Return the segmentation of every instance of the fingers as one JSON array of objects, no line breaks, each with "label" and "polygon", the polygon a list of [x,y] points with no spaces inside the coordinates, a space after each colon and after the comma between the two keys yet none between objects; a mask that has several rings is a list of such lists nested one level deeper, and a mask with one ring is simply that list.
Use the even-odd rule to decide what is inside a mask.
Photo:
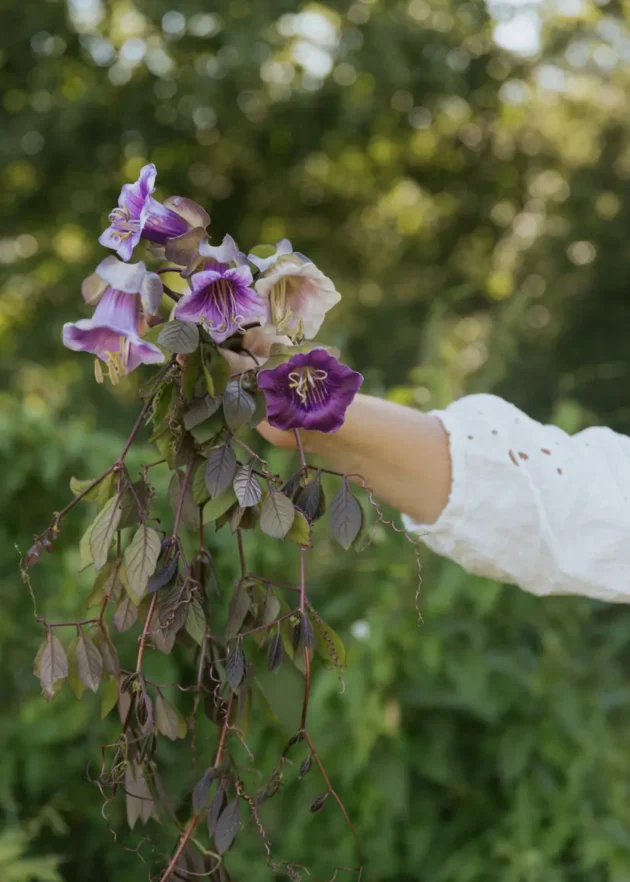
[{"label": "fingers", "polygon": [[292,449],[296,448],[295,438],[292,432],[283,431],[270,426],[268,422],[264,421],[256,427],[260,434],[268,441],[278,447]]}]

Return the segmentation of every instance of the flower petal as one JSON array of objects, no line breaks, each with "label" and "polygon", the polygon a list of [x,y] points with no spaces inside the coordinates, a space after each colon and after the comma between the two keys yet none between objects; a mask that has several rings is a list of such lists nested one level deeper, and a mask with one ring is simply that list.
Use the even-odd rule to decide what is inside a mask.
[{"label": "flower petal", "polygon": [[286,238],[277,241],[275,248],[275,252],[269,257],[265,258],[258,257],[251,252],[248,256],[249,261],[254,264],[260,272],[264,272],[276,263],[279,257],[292,254],[292,243]]},{"label": "flower petal", "polygon": [[142,283],[146,273],[146,265],[142,262],[130,264],[119,261],[111,254],[100,262],[96,269],[95,273],[110,286],[116,290],[130,294],[137,294],[141,289]]}]

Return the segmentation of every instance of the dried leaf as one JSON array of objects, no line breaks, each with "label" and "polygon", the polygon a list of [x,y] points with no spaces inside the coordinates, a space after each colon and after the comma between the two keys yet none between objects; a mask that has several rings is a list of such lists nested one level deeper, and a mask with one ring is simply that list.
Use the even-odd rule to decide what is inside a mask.
[{"label": "dried leaf", "polygon": [[245,672],[245,658],[240,639],[233,648],[228,657],[226,663],[226,673],[228,683],[231,689],[235,690],[239,687],[243,680]]},{"label": "dried leaf", "polygon": [[144,823],[150,818],[154,808],[153,798],[141,768],[134,763],[128,762],[125,771],[125,786],[127,817],[128,824],[132,830],[138,820]]},{"label": "dried leaf", "polygon": [[195,596],[188,605],[188,611],[185,626],[187,632],[194,641],[200,646],[202,645],[206,628],[206,621],[202,605]]},{"label": "dried leaf", "polygon": [[347,480],[344,479],[341,488],[333,498],[330,505],[329,514],[331,531],[335,539],[345,550],[349,549],[359,533],[363,519],[363,513],[360,505],[350,490]]},{"label": "dried leaf", "polygon": [[47,698],[52,699],[57,693],[63,681],[68,675],[69,671],[67,657],[63,646],[58,638],[49,631],[49,636],[40,649],[38,661],[36,657],[36,674],[40,680],[44,694]]},{"label": "dried leaf", "polygon": [[313,759],[310,753],[301,764],[299,768],[299,777],[301,778],[308,774],[312,766],[312,761]]},{"label": "dried leaf", "polygon": [[159,534],[154,530],[141,524],[129,545],[125,550],[123,557],[124,584],[134,603],[139,604],[146,591],[149,578],[154,572],[161,549],[161,540]]},{"label": "dried leaf", "polygon": [[219,855],[223,855],[229,848],[233,842],[236,836],[240,826],[239,805],[238,797],[229,803],[219,816],[214,833],[214,839],[216,848]]},{"label": "dried leaf", "polygon": [[302,612],[300,615],[300,641],[305,648],[310,650],[313,648],[315,641],[313,627],[306,613]]},{"label": "dried leaf", "polygon": [[90,533],[89,545],[95,568],[98,572],[106,564],[109,549],[121,519],[122,510],[118,497],[112,497],[99,513],[93,523]]},{"label": "dried leaf", "polygon": [[284,658],[284,647],[282,638],[279,628],[269,642],[267,657],[267,664],[269,672],[276,672],[280,667]]},{"label": "dried leaf", "polygon": [[285,537],[291,528],[295,517],[295,509],[292,502],[285,495],[280,492],[272,489],[264,502],[261,511],[260,527],[263,532],[272,537],[282,539]]},{"label": "dried leaf", "polygon": [[245,466],[240,466],[236,471],[233,482],[234,490],[240,505],[244,508],[250,507],[255,505],[262,499],[262,488],[257,477],[253,472],[253,463]]},{"label": "dried leaf", "polygon": [[86,687],[97,693],[102,678],[103,670],[103,659],[98,649],[92,641],[81,634],[76,643],[75,655],[79,677]]},{"label": "dried leaf", "polygon": [[158,731],[173,741],[179,737],[180,725],[180,720],[181,716],[177,710],[164,699],[162,695],[158,692],[155,702],[155,720]]},{"label": "dried leaf", "polygon": [[138,618],[138,610],[128,594],[124,594],[118,603],[113,617],[113,621],[116,628],[119,632],[124,632],[133,626]]},{"label": "dried leaf", "polygon": [[174,353],[181,354],[187,354],[195,351],[199,342],[199,332],[197,326],[193,323],[175,320],[167,322],[159,334],[157,341],[158,345]]},{"label": "dried leaf", "polygon": [[310,813],[316,813],[322,810],[323,807],[328,796],[328,791],[314,799],[310,807]]},{"label": "dried leaf", "polygon": [[237,380],[232,380],[227,385],[223,397],[223,411],[226,424],[232,432],[235,432],[249,422],[255,411],[255,400],[248,392],[243,389],[241,383]]},{"label": "dried leaf", "polygon": [[155,572],[148,582],[146,591],[147,595],[168,585],[174,578],[178,570],[178,566],[179,560],[177,555],[171,561]]},{"label": "dried leaf", "polygon": [[217,497],[231,485],[236,471],[237,463],[237,459],[230,442],[220,447],[212,450],[207,462],[205,476],[206,486],[212,498]]}]

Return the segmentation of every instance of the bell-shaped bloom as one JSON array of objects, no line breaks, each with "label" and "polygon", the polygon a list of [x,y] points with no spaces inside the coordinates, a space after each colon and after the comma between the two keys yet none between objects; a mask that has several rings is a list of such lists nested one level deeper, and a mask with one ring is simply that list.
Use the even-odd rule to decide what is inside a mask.
[{"label": "bell-shaped bloom", "polygon": [[132,263],[123,263],[113,256],[109,256],[99,263],[94,273],[86,278],[82,284],[81,290],[85,301],[91,305],[96,305],[108,287],[129,294],[136,294],[140,296],[144,312],[149,315],[156,315],[163,295],[163,284],[158,274],[147,270],[144,262]]},{"label": "bell-shaped bloom", "polygon": [[232,268],[224,264],[216,263],[212,269],[199,272],[190,277],[191,292],[180,299],[173,311],[173,317],[185,321],[203,324],[214,342],[221,343],[252,321],[258,321],[266,315],[266,305],[250,286],[253,280],[250,268],[242,266]]},{"label": "bell-shaped bloom", "polygon": [[294,252],[290,240],[284,238],[276,243],[275,252],[267,258],[261,258],[252,253],[248,255],[249,261],[261,272],[266,271],[278,261],[282,257],[290,255]]},{"label": "bell-shaped bloom", "polygon": [[240,373],[260,367],[265,364],[269,357],[271,348],[275,344],[290,348],[291,342],[287,336],[278,336],[272,327],[258,327],[250,328],[241,336],[234,338],[233,346],[221,349],[221,353],[228,363],[232,373]]},{"label": "bell-shaped bloom", "polygon": [[[137,294],[115,288],[108,284],[101,296],[92,318],[64,324],[62,334],[64,345],[72,350],[90,352],[106,363],[111,381],[116,384],[122,376],[132,371],[140,364],[160,363],[164,361],[164,355],[158,347],[142,339],[140,335],[141,319],[141,299]],[[99,367],[97,371],[97,379],[102,379],[102,372]]]},{"label": "bell-shaped bloom", "polygon": [[263,391],[267,406],[267,419],[270,425],[282,430],[301,428],[329,433],[336,432],[344,422],[346,411],[364,381],[362,376],[337,360],[324,349],[317,348],[305,353],[299,353],[273,369],[260,371],[257,377],[258,387]]},{"label": "bell-shaped bloom", "polygon": [[136,245],[143,238],[163,246],[171,239],[185,235],[194,227],[207,225],[210,220],[206,212],[190,200],[175,196],[168,198],[163,205],[153,197],[157,172],[154,164],[148,164],[141,169],[138,180],[132,184],[126,184],[122,187],[117,208],[113,209],[109,216],[110,225],[102,234],[99,239],[100,244],[113,249],[124,261],[129,261]]},{"label": "bell-shaped bloom", "polygon": [[339,302],[341,297],[330,278],[326,276],[311,262],[299,255],[293,254],[288,257],[281,257],[256,280],[255,287],[258,293],[268,302],[268,322],[275,327],[279,334],[287,334],[293,339],[313,339],[320,329],[327,311]]}]

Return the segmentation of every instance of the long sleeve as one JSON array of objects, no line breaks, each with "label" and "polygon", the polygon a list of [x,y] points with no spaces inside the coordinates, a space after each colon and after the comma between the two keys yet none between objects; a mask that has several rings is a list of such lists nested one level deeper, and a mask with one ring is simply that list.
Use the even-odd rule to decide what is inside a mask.
[{"label": "long sleeve", "polygon": [[443,411],[433,412],[441,419],[449,437],[453,483],[449,503],[433,525],[421,525],[404,516],[405,526],[438,554],[451,558],[472,573],[512,583],[536,595],[579,594],[607,601],[630,602],[630,439],[605,428],[593,427],[571,436],[556,427],[541,425],[504,400],[491,395],[471,395],[456,402]]}]

